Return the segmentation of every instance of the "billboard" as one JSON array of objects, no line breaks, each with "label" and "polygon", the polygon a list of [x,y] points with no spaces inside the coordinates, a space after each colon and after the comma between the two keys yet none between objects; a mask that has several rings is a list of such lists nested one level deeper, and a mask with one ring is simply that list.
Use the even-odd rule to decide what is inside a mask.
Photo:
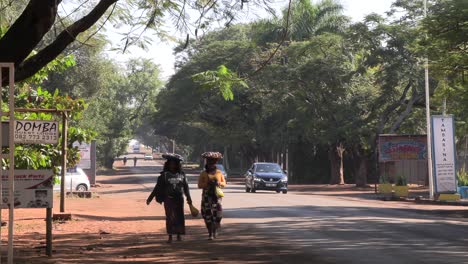
[{"label": "billboard", "polygon": [[456,166],[455,161],[456,157],[455,153],[454,130],[453,116],[431,116],[432,127],[433,163],[433,172],[435,192],[438,193],[457,193],[456,174]]},{"label": "billboard", "polygon": [[[15,190],[13,203],[15,208],[53,208],[53,174],[52,170],[15,170],[14,179]],[[2,176],[2,195],[1,208],[8,208],[10,203],[9,198],[8,171],[3,171]]]},{"label": "billboard", "polygon": [[59,127],[58,122],[53,121],[23,120],[15,120],[14,125],[14,143],[39,144],[57,144],[59,137]]},{"label": "billboard", "polygon": [[383,162],[405,160],[427,160],[427,135],[379,135],[379,161]]}]

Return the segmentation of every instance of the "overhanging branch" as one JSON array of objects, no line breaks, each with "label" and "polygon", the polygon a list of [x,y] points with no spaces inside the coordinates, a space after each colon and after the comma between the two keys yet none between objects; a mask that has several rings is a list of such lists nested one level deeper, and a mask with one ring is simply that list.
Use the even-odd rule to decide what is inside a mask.
[{"label": "overhanging branch", "polygon": [[14,62],[16,67],[27,58],[44,36],[50,29],[54,23],[57,12],[57,8],[61,0],[30,0],[23,12],[0,40],[0,62]]},{"label": "overhanging branch", "polygon": [[78,35],[93,26],[104,14],[110,6],[119,0],[101,0],[89,13],[62,31],[52,43],[19,65],[16,71],[16,76],[15,81],[20,81],[29,78],[63,52],[66,47],[73,42]]}]

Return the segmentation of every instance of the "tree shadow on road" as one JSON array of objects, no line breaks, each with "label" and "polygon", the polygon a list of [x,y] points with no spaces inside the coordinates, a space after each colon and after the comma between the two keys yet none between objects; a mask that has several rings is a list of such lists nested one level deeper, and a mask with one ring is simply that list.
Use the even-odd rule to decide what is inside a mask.
[{"label": "tree shadow on road", "polygon": [[[87,233],[62,234],[54,236],[55,252],[53,258],[43,259],[43,248],[35,248],[40,245],[36,234],[20,235],[17,244],[17,264],[30,263],[54,263],[67,264],[71,263],[96,264],[127,263],[321,263],[343,263],[345,258],[347,263],[456,263],[468,257],[465,238],[468,234],[465,221],[460,221],[438,217],[439,210],[388,209],[384,208],[316,206],[277,207],[264,207],[224,209],[225,216],[228,222],[223,224],[220,238],[215,241],[206,241],[206,231],[199,222],[188,225],[186,240],[169,245],[165,243],[166,236],[163,230],[152,233],[114,233],[107,234]],[[127,221],[142,220],[138,217],[130,217]],[[100,220],[84,215],[89,221]],[[150,216],[149,220],[158,220]],[[422,258],[430,254],[431,258]],[[106,219],[112,221],[117,219]]]},{"label": "tree shadow on road", "polygon": [[[219,240],[213,241],[206,240],[207,236],[203,227],[188,227],[189,235],[185,237],[185,241],[165,244],[166,235],[161,232],[157,233],[119,234],[109,234],[105,235],[93,234],[78,234],[58,235],[54,237],[55,249],[54,257],[49,259],[42,257],[44,248],[35,248],[30,241],[34,241],[32,236],[22,236],[18,247],[22,249],[17,251],[17,264],[30,263],[58,263],[62,264],[77,263],[89,264],[132,263],[267,263],[301,263],[289,261],[294,260],[297,252],[292,248],[283,246],[284,239],[273,240],[269,237],[255,231],[238,233],[246,230],[247,225],[238,224],[229,227]],[[323,260],[314,263],[328,263]],[[312,256],[311,260],[319,258]]]}]

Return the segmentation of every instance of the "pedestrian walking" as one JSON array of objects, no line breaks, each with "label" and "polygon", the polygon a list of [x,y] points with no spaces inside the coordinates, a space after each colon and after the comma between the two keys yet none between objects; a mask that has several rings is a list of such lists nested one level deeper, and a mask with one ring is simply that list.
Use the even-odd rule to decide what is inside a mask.
[{"label": "pedestrian walking", "polygon": [[206,152],[201,155],[206,161],[205,170],[201,172],[199,179],[198,186],[199,188],[203,189],[202,194],[201,212],[209,235],[209,240],[217,239],[218,231],[221,225],[222,215],[222,198],[224,194],[221,189],[226,186],[226,181],[221,171],[217,169],[216,164],[218,160],[222,158],[222,154],[218,152]]},{"label": "pedestrian walking", "polygon": [[146,202],[148,206],[155,197],[158,203],[164,203],[164,206],[166,218],[166,229],[168,236],[168,243],[172,243],[173,239],[173,235],[177,235],[177,240],[179,241],[183,240],[181,236],[185,234],[184,200],[183,195],[185,194],[188,205],[192,204],[189,188],[185,174],[182,170],[181,165],[182,157],[177,154],[164,154],[162,157],[167,160],[164,165],[163,170],[158,178],[157,183]]},{"label": "pedestrian walking", "polygon": [[134,163],[134,167],[136,167],[137,162],[137,158],[136,155],[133,159]]},{"label": "pedestrian walking", "polygon": [[125,167],[127,163],[127,159],[128,160],[126,156],[123,158],[123,164]]}]

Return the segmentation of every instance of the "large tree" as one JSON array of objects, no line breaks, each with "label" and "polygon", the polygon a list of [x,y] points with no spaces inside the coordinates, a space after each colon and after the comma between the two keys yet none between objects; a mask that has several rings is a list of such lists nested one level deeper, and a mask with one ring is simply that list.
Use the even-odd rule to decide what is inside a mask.
[{"label": "large tree", "polygon": [[[116,24],[125,24],[130,28],[123,38],[123,51],[130,45],[143,44],[148,40],[141,37],[144,31],[150,29],[155,30],[159,37],[167,37],[168,33],[164,31],[165,26],[171,26],[196,36],[208,29],[213,22],[221,22],[226,21],[230,23],[236,19],[246,1],[236,1],[231,3],[224,1],[210,1],[202,2],[198,1],[172,0],[157,1],[139,0],[100,0],[94,5],[83,0],[77,1],[76,5],[70,4],[72,11],[64,17],[59,16],[59,7],[63,4],[61,0],[47,0],[11,1],[1,0],[0,11],[0,21],[0,62],[13,62],[15,66],[15,81],[21,81],[30,77],[58,56],[74,41],[86,42],[87,38],[82,38],[82,33],[90,29],[102,19],[101,23],[95,30],[99,30],[115,13],[117,20]],[[50,41],[43,42],[47,33],[54,36]],[[265,5],[263,1],[252,1],[252,5]]]},{"label": "large tree", "polygon": [[93,97],[89,98],[89,107],[84,113],[84,118],[81,122],[81,126],[92,129],[98,133],[97,137],[98,145],[98,158],[100,163],[106,167],[111,168],[115,157],[125,153],[129,141],[134,135],[136,130],[150,113],[154,112],[154,103],[156,96],[162,85],[159,67],[147,59],[135,59],[129,61],[125,70],[118,67],[109,60],[105,66],[106,75],[99,78],[103,79],[98,90]]}]

